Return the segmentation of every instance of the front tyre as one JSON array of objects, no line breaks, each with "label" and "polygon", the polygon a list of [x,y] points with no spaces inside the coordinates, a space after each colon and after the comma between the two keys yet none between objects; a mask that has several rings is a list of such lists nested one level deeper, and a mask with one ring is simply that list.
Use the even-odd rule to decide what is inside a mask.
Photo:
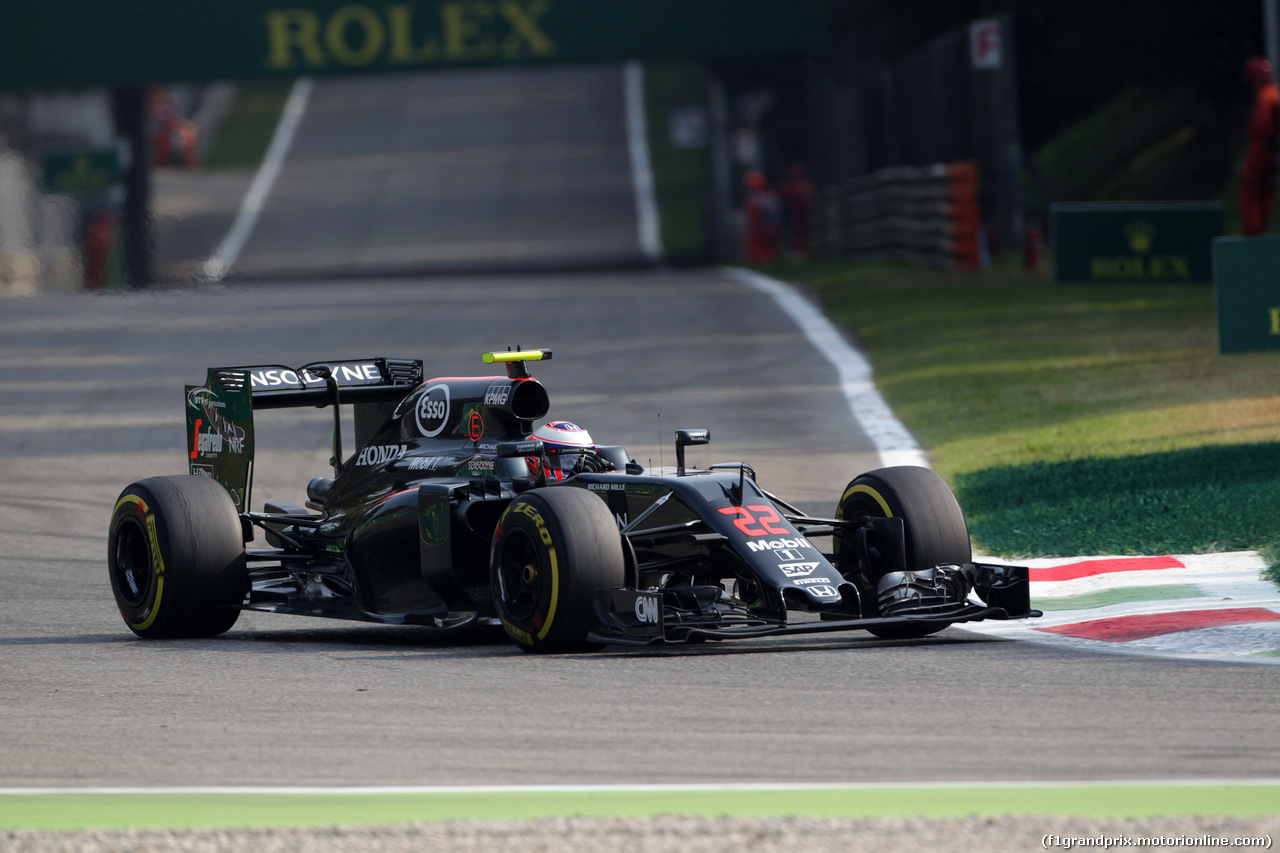
[{"label": "front tyre", "polygon": [[121,493],[111,516],[108,543],[109,574],[114,597],[127,626],[138,636],[146,638],[212,637],[228,631],[237,621],[248,587],[242,528],[234,504],[224,488],[214,480],[196,475],[148,478],[132,484]]},{"label": "front tyre", "polygon": [[[837,507],[836,518],[854,520],[860,517],[892,517],[904,520],[906,571],[923,571],[941,565],[954,565],[972,562],[971,545],[963,513],[950,487],[932,470],[920,467],[900,466],[879,469],[861,475],[848,484]],[[896,625],[867,629],[874,635],[888,639],[901,639],[921,637],[941,630],[945,625],[924,623],[919,625]],[[842,560],[837,553],[837,566],[843,572],[856,571],[848,555]],[[868,578],[872,594],[878,578]]]},{"label": "front tyre", "polygon": [[593,602],[595,590],[625,586],[626,563],[621,538],[616,524],[603,501],[588,491],[570,486],[555,486],[526,492],[513,500],[499,520],[491,546],[490,589],[497,613],[508,636],[523,650],[531,652],[580,652],[599,647],[586,639],[595,622]]}]

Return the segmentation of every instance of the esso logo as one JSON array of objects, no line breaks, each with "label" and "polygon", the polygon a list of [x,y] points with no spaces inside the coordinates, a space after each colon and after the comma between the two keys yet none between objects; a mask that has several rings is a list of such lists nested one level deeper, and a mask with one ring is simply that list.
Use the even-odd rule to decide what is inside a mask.
[{"label": "esso logo", "polygon": [[447,385],[434,385],[425,390],[419,398],[415,410],[416,423],[422,436],[427,437],[433,437],[439,434],[445,427],[448,421],[450,408],[449,389]]}]

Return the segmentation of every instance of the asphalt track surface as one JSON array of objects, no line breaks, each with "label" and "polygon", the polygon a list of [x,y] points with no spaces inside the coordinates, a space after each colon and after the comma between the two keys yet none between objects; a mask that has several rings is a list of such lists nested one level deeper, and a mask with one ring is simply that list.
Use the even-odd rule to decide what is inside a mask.
[{"label": "asphalt track surface", "polygon": [[[229,634],[213,640],[150,642],[134,639],[114,609],[106,573],[106,523],[117,494],[133,478],[185,472],[181,385],[200,381],[207,366],[381,355],[422,357],[431,375],[481,373],[480,352],[514,343],[552,348],[556,358],[535,370],[551,391],[554,415],[578,421],[604,443],[624,443],[642,463],[671,462],[670,436],[677,427],[709,426],[714,444],[690,454],[695,463],[747,459],[765,486],[815,512],[829,512],[846,480],[877,462],[846,408],[832,369],[768,298],[715,272],[632,272],[368,277],[380,268],[281,280],[112,297],[47,296],[5,300],[0,325],[0,786],[549,784],[683,782],[842,782],[1272,778],[1280,758],[1275,712],[1278,668],[1100,655],[992,639],[954,628],[922,641],[887,643],[859,633],[556,657],[525,656],[496,635],[440,637],[423,630],[247,613]],[[299,502],[306,478],[324,473],[330,427],[325,411],[308,409],[260,413],[254,505],[269,497]],[[316,204],[318,222],[346,215],[351,228],[370,221],[366,211]],[[280,235],[278,245],[248,243],[245,256],[303,252],[308,248]],[[298,142],[325,148],[304,123]],[[623,192],[613,202],[619,222],[628,215]]]},{"label": "asphalt track surface", "polygon": [[269,201],[233,269],[236,275],[253,277],[346,276],[376,272],[611,267],[641,263],[627,141],[621,66],[541,67],[515,73],[499,70],[318,81]]}]

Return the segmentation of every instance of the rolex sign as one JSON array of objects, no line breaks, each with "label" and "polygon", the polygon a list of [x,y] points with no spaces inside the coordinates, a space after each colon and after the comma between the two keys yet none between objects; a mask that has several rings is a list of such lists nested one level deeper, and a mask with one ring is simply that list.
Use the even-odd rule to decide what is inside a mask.
[{"label": "rolex sign", "polygon": [[1212,281],[1212,241],[1224,233],[1222,204],[1215,202],[1151,202],[1147,203],[1064,203],[1051,205],[1050,214],[1056,280],[1060,282],[1098,283],[1171,283]]}]

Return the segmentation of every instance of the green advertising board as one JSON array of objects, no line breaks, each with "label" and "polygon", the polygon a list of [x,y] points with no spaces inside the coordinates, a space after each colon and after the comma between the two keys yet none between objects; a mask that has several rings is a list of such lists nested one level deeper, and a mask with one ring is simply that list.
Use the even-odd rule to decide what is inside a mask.
[{"label": "green advertising board", "polygon": [[60,194],[89,194],[103,191],[119,185],[122,180],[118,150],[114,148],[103,148],[47,153],[43,159],[43,185],[46,192]]},{"label": "green advertising board", "polygon": [[1280,235],[1253,237],[1222,237],[1213,242],[1213,256],[1215,279],[1215,300],[1219,334],[1219,351],[1224,354],[1254,351],[1280,350]]},{"label": "green advertising board", "polygon": [[1050,207],[1051,229],[1056,281],[1076,283],[1152,283],[1209,282],[1213,280],[1212,243],[1224,230],[1222,205],[1217,202],[1133,202],[1129,203],[1057,203]]},{"label": "green advertising board", "polygon": [[811,52],[822,48],[825,26],[819,0],[425,0],[222,0],[216,3],[133,0],[127,3],[44,0],[8,4],[0,31],[0,90],[63,88],[306,74],[376,72],[531,62],[590,61],[676,57],[725,58]]}]

